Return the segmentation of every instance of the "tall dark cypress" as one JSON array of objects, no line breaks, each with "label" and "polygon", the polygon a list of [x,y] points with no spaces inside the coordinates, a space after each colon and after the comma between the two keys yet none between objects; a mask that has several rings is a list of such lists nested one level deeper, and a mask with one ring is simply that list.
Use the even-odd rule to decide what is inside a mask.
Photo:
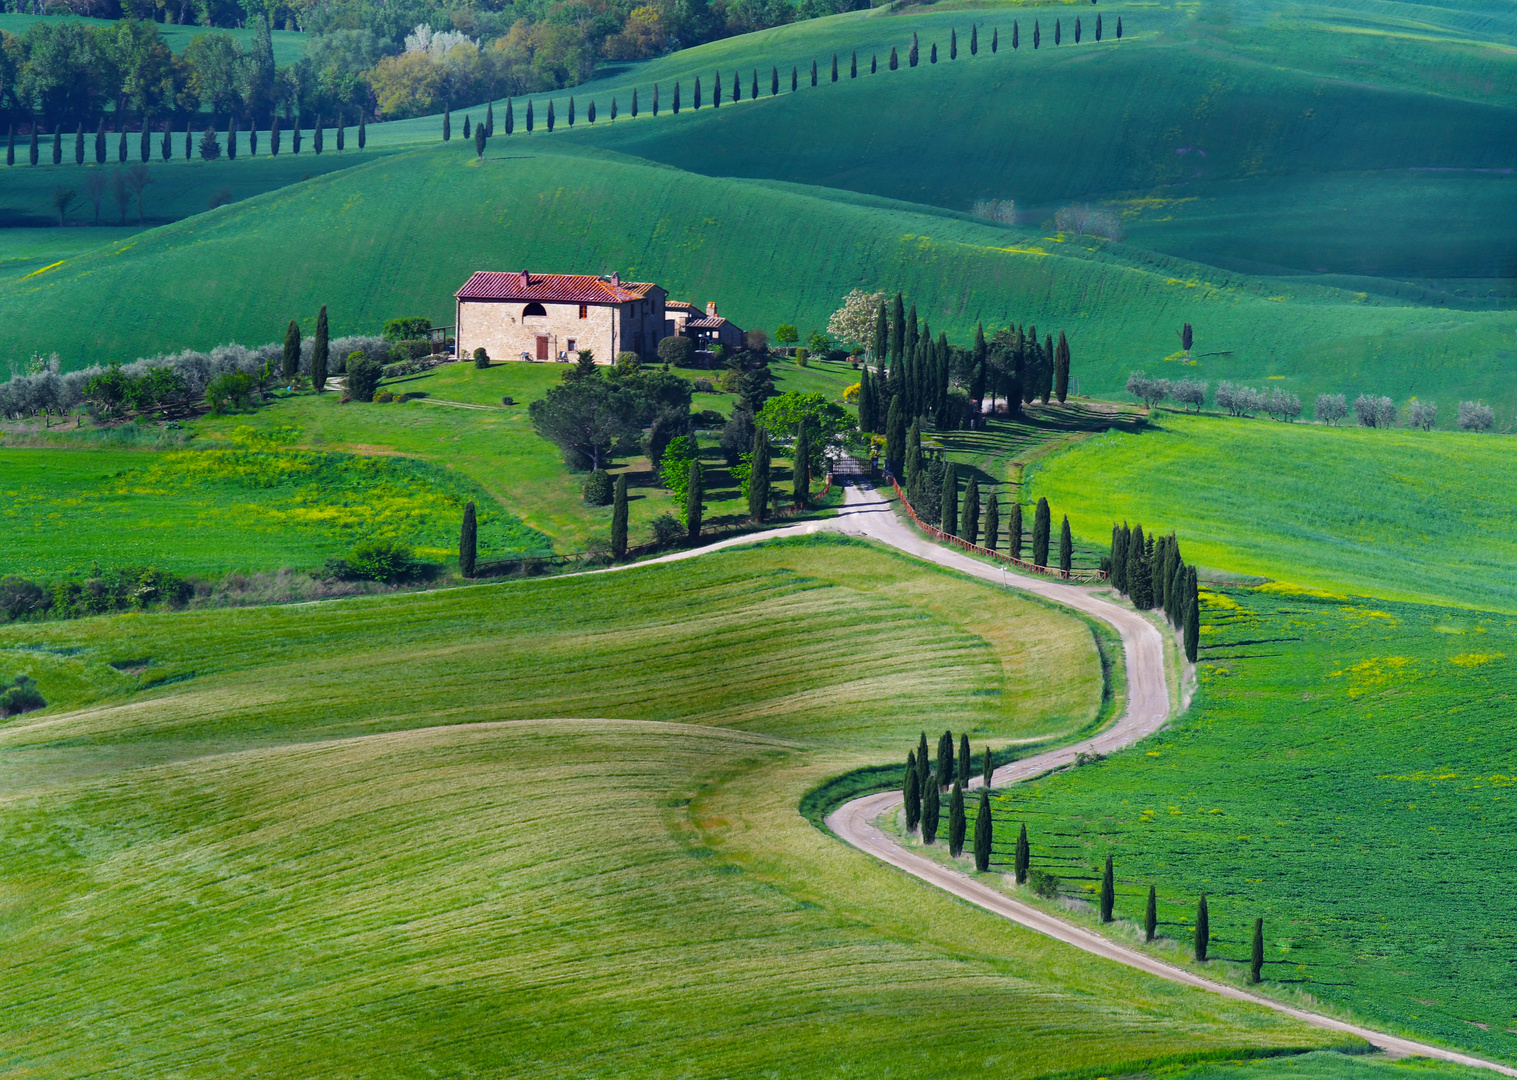
[{"label": "tall dark cypress", "polygon": [[614,486],[614,493],[610,540],[612,554],[614,558],[620,559],[625,557],[627,548],[628,504],[626,474],[622,473],[617,476]]},{"label": "tall dark cypress", "polygon": [[508,136],[514,133],[514,111],[512,98],[508,97],[506,104],[506,111],[504,123],[504,128],[505,132]]},{"label": "tall dark cypress", "polygon": [[[238,128],[235,118],[229,117],[227,127],[227,154],[228,160],[235,160],[237,153],[237,142]],[[144,122],[141,151],[144,162],[150,157],[150,151],[147,128]]]},{"label": "tall dark cypress", "polygon": [[978,48],[977,25],[972,23],[970,49],[971,55],[977,55]]},{"label": "tall dark cypress", "polygon": [[962,854],[966,832],[966,819],[962,786],[956,780],[952,787],[949,806],[949,849],[951,857],[956,858]]},{"label": "tall dark cypress", "polygon": [[[192,143],[193,127],[187,119],[186,123],[184,148],[184,155],[186,160],[192,160]],[[276,141],[276,153],[277,151],[277,139]]]},{"label": "tall dark cypress", "polygon": [[986,504],[984,530],[984,535],[981,542],[983,546],[993,551],[998,550],[1000,518],[997,492],[992,491]]},{"label": "tall dark cypress", "polygon": [[1061,44],[1061,20],[1056,17],[1054,37],[1055,45]]},{"label": "tall dark cypress", "polygon": [[[991,46],[992,55],[998,52],[998,28],[993,28],[993,34]],[[1014,19],[1014,34],[1013,41],[1015,42],[1016,24]],[[1015,44],[1012,46],[1015,48]]]},{"label": "tall dark cypress", "polygon": [[477,556],[477,526],[475,505],[473,501],[468,501],[464,509],[460,533],[459,552],[460,573],[465,578],[474,578]]},{"label": "tall dark cypress", "polygon": [[323,391],[327,377],[329,354],[329,325],[326,305],[322,305],[319,311],[313,346],[311,378],[317,393]]},{"label": "tall dark cypress", "polygon": [[760,425],[755,431],[747,494],[749,515],[757,523],[761,523],[767,518],[769,507],[770,483],[770,447],[767,429]]},{"label": "tall dark cypress", "polygon": [[1113,921],[1114,895],[1113,857],[1108,853],[1100,888],[1100,922],[1109,923]]},{"label": "tall dark cypress", "polygon": [[957,56],[957,48],[956,29],[951,27],[950,48],[950,60],[956,60]]},{"label": "tall dark cypress", "polygon": [[62,158],[61,126],[55,128],[52,145],[52,164],[61,166]]},{"label": "tall dark cypress", "polygon": [[[443,119],[442,134],[442,139],[446,142],[451,140],[451,115],[450,106],[445,104],[445,110]],[[298,152],[298,133],[295,137],[297,146],[295,152]],[[299,130],[297,121],[296,132]]]},{"label": "tall dark cypress", "polygon": [[[493,112],[493,101],[487,103],[487,113],[485,121],[486,139],[491,138],[495,135]],[[342,123],[341,111],[339,109],[339,124]]]},{"label": "tall dark cypress", "polygon": [[1112,541],[1108,570],[1110,584],[1120,593],[1126,595],[1126,547],[1128,532],[1125,527],[1113,524]]},{"label": "tall dark cypress", "polygon": [[906,428],[900,395],[891,395],[887,413],[886,430],[886,442],[887,466],[892,474],[899,477],[904,464],[906,449]]},{"label": "tall dark cypress", "polygon": [[1070,352],[1065,333],[1061,330],[1055,350],[1054,359],[1054,393],[1060,404],[1064,404],[1066,400],[1068,391],[1070,368]]},{"label": "tall dark cypress", "polygon": [[946,790],[952,783],[956,774],[956,768],[954,758],[954,746],[951,731],[946,729],[939,738],[937,748],[935,781],[940,790]]},{"label": "tall dark cypress", "polygon": [[994,761],[992,751],[987,743],[982,755],[982,782],[985,788],[989,789],[993,784]]},{"label": "tall dark cypress", "polygon": [[949,461],[945,467],[942,486],[940,527],[942,531],[951,535],[956,535],[959,527],[958,514],[958,494],[956,464]]},{"label": "tall dark cypress", "polygon": [[838,59],[836,53],[833,53],[832,60],[831,80],[834,84],[838,81],[839,77]]},{"label": "tall dark cypress", "polygon": [[872,54],[871,57],[870,70],[870,74],[873,75],[877,73],[877,54]]},{"label": "tall dark cypress", "polygon": [[935,65],[938,61],[937,52],[937,45],[935,41],[931,46],[930,51],[930,63]]},{"label": "tall dark cypress", "polygon": [[1040,40],[1041,38],[1039,20],[1035,19],[1033,38],[1033,48],[1036,50],[1040,48]]},{"label": "tall dark cypress", "polygon": [[1081,43],[1082,27],[1081,18],[1077,16],[1074,29],[1074,33],[1075,43]]},{"label": "tall dark cypress", "polygon": [[718,70],[713,76],[712,97],[712,108],[719,108],[721,102],[722,88],[721,76]]},{"label": "tall dark cypress", "polygon": [[1258,983],[1262,981],[1262,968],[1264,960],[1263,918],[1256,918],[1252,939],[1250,973],[1252,983]]},{"label": "tall dark cypress", "polygon": [[811,86],[815,88],[818,84],[818,69],[817,62],[813,60],[811,68]]},{"label": "tall dark cypress", "polygon": [[857,406],[859,428],[861,432],[870,433],[877,431],[874,406],[873,379],[866,364],[861,375]]},{"label": "tall dark cypress", "polygon": [[1115,36],[1119,41],[1123,35],[1123,29],[1122,20],[1119,14],[1117,21]]},{"label": "tall dark cypress", "polygon": [[750,90],[750,100],[756,100],[759,98],[759,86],[757,69],[755,67],[752,71]]},{"label": "tall dark cypress", "polygon": [[660,100],[658,83],[654,82],[653,93],[652,113],[656,117],[659,113]]},{"label": "tall dark cypress", "polygon": [[967,787],[970,781],[972,770],[972,756],[970,744],[967,734],[961,734],[958,758],[958,781],[961,786]]},{"label": "tall dark cypress", "polygon": [[594,99],[591,99],[587,107],[586,114],[587,122],[593,125],[596,119],[597,113],[597,108]]},{"label": "tall dark cypress", "polygon": [[1051,513],[1046,498],[1040,498],[1036,507],[1032,536],[1032,562],[1038,566],[1047,566],[1051,529]]},{"label": "tall dark cypress", "polygon": [[850,79],[856,79],[858,75],[857,51],[852,52],[850,68]]},{"label": "tall dark cypress", "polygon": [[1015,50],[1019,48],[1019,28],[1017,20],[1014,20],[1013,27],[1012,48]]},{"label": "tall dark cypress", "polygon": [[1011,506],[1008,523],[1007,534],[1007,552],[1013,559],[1021,560],[1023,548],[1023,514],[1020,502],[1014,500]]},{"label": "tall dark cypress", "polygon": [[890,329],[890,361],[892,383],[897,377],[896,366],[901,363],[904,352],[905,319],[902,294],[898,291],[893,302]]},{"label": "tall dark cypress", "polygon": [[981,504],[977,477],[971,476],[966,488],[961,517],[961,524],[959,535],[972,544],[978,543]]},{"label": "tall dark cypress", "polygon": [[794,505],[803,510],[809,503],[811,479],[811,453],[809,435],[806,424],[802,423],[796,441],[792,465]]},{"label": "tall dark cypress", "polygon": [[76,164],[83,165],[85,153],[83,125],[80,121],[76,132],[75,147],[75,158]]},{"label": "tall dark cypress", "polygon": [[288,324],[283,344],[282,363],[282,374],[285,379],[291,379],[298,373],[301,355],[301,339],[298,324],[292,319]]},{"label": "tall dark cypress", "polygon": [[1145,538],[1140,524],[1134,527],[1128,544],[1126,578],[1128,589],[1127,594],[1137,610],[1149,610],[1153,603],[1150,568]]},{"label": "tall dark cypress", "polygon": [[791,89],[792,93],[797,91],[798,87],[798,68],[793,65],[792,72]]},{"label": "tall dark cypress", "polygon": [[702,91],[700,78],[696,77],[694,85],[693,98],[693,109],[698,111],[702,104]]},{"label": "tall dark cypress", "polygon": [[[280,150],[281,138],[280,121],[277,113],[271,118],[270,133],[270,157],[277,157]],[[188,123],[186,133],[188,145]]]},{"label": "tall dark cypress", "polygon": [[1059,561],[1061,572],[1066,576],[1070,573],[1072,566],[1072,539],[1070,527],[1067,515],[1064,515],[1061,528],[1061,533],[1059,545]]},{"label": "tall dark cypress", "polygon": [[903,793],[905,808],[906,828],[908,832],[915,830],[919,823],[922,809],[920,779],[916,764],[915,753],[908,756],[905,774],[903,778]]},{"label": "tall dark cypress", "polygon": [[[105,121],[102,114],[95,136],[94,147],[95,160],[97,164],[104,164],[106,160],[106,152]],[[14,144],[14,129],[12,128],[11,146]],[[8,160],[8,164],[14,164],[13,157]]]},{"label": "tall dark cypress", "polygon": [[741,91],[740,76],[739,72],[734,71],[733,78],[733,82],[731,98],[735,102],[741,101]]},{"label": "tall dark cypress", "polygon": [[917,752],[917,766],[921,785],[925,793],[929,779],[929,765],[928,746],[924,730],[920,736]]},{"label": "tall dark cypress", "polygon": [[[555,105],[554,101],[549,99],[546,120],[546,128],[549,133],[553,131],[555,124]],[[632,115],[637,116],[637,89],[633,90],[633,102]]]},{"label": "tall dark cypress", "polygon": [[1026,885],[1030,863],[1030,849],[1025,822],[1021,826],[1015,850],[1014,863],[1014,877],[1017,885]]},{"label": "tall dark cypress", "polygon": [[779,92],[779,79],[777,66],[773,66],[771,74],[771,96],[777,96]]},{"label": "tall dark cypress", "polygon": [[922,843],[930,845],[936,842],[939,822],[941,794],[935,785],[922,789],[922,810],[920,827]]},{"label": "tall dark cypress", "polygon": [[[160,145],[160,151],[161,159],[166,162],[170,160],[173,154],[171,124],[165,123]],[[256,155],[256,137],[250,153]],[[256,136],[256,130],[252,133]]]},{"label": "tall dark cypress", "polygon": [[1183,628],[1184,651],[1188,662],[1195,663],[1197,658],[1199,639],[1199,607],[1198,598],[1194,585],[1191,583],[1189,599],[1186,604]]},{"label": "tall dark cypress", "polygon": [[974,858],[976,871],[981,873],[988,872],[993,845],[993,823],[989,797],[988,780],[987,786],[981,790],[974,835]]},{"label": "tall dark cypress", "polygon": [[1096,41],[1099,42],[1102,37],[1102,15],[1098,12],[1094,35]]},{"label": "tall dark cypress", "polygon": [[699,461],[692,461],[689,472],[685,513],[688,540],[694,541],[699,538],[702,525],[704,488],[703,470]]},{"label": "tall dark cypress", "polygon": [[1206,895],[1204,891],[1200,896],[1197,909],[1194,944],[1194,956],[1197,961],[1206,962],[1210,935],[1209,928],[1209,915]]},{"label": "tall dark cypress", "polygon": [[896,46],[892,46],[888,64],[889,69],[893,71],[898,69],[899,64]]},{"label": "tall dark cypress", "polygon": [[[576,116],[575,98],[571,95],[568,100],[568,106],[567,123],[572,128],[575,122]],[[676,89],[676,95],[677,97],[678,83]]]},{"label": "tall dark cypress", "polygon": [[1157,926],[1156,888],[1151,884],[1148,895],[1144,919],[1145,942],[1153,942]]}]

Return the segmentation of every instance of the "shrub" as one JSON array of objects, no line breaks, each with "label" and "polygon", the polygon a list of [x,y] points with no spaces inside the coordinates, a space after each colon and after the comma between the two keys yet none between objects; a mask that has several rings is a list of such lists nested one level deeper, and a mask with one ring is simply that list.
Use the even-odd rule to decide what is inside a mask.
[{"label": "shrub", "polygon": [[614,495],[614,482],[606,469],[591,471],[582,486],[582,499],[588,506],[598,507],[611,505]]},{"label": "shrub", "polygon": [[11,716],[43,708],[47,703],[34,683],[27,675],[17,676],[13,685],[0,694],[0,716]]},{"label": "shrub", "polygon": [[484,369],[490,367],[490,360],[486,348],[479,347],[474,350],[473,356],[475,367],[479,369]]},{"label": "shrub", "polygon": [[795,359],[799,367],[809,367],[809,352],[807,348],[803,346],[795,349]]},{"label": "shrub", "polygon": [[1058,897],[1060,880],[1055,874],[1039,869],[1033,868],[1028,871],[1028,884],[1036,895],[1049,899],[1054,899]]},{"label": "shrub", "polygon": [[390,361],[397,363],[402,363],[428,357],[432,354],[432,345],[429,339],[420,338],[397,341],[391,345],[388,354]]},{"label": "shrub", "polygon": [[738,393],[742,387],[743,371],[736,368],[726,369],[721,378],[719,384],[721,391],[727,393]]},{"label": "shrub", "polygon": [[215,377],[207,386],[205,394],[207,402],[213,415],[220,415],[228,409],[242,410],[250,407],[254,381],[251,375],[243,373],[229,373]]},{"label": "shrub", "polygon": [[693,413],[690,418],[692,427],[708,429],[724,426],[726,420],[720,411],[708,409]]},{"label": "shrub", "polygon": [[705,378],[701,378],[693,381],[693,392],[706,393],[715,393],[716,391],[711,381]]},{"label": "shrub", "polygon": [[390,390],[380,390],[373,395],[372,399],[373,403],[389,403],[395,401],[395,396]]},{"label": "shrub", "polygon": [[[636,352],[624,351],[617,354],[615,358],[615,366],[618,372],[623,375],[635,375],[641,370],[641,358]],[[582,353],[588,350],[581,350]]]},{"label": "shrub", "polygon": [[657,350],[660,360],[676,367],[690,366],[694,361],[696,346],[693,339],[682,336],[671,336],[660,341]]},{"label": "shrub", "polygon": [[22,619],[45,611],[50,603],[50,596],[42,586],[28,579],[16,576],[6,576],[0,583],[0,614],[10,621]]},{"label": "shrub", "polygon": [[1488,431],[1494,424],[1494,414],[1491,407],[1483,403],[1472,401],[1460,402],[1458,413],[1458,425],[1461,430],[1480,432]]},{"label": "shrub", "polygon": [[686,531],[685,527],[673,514],[665,512],[654,519],[651,525],[651,530],[655,543],[661,546],[671,544],[684,535]]},{"label": "shrub", "polygon": [[431,327],[430,319],[422,317],[404,317],[386,321],[383,330],[383,335],[386,341],[393,342],[427,337]]},{"label": "shrub", "polygon": [[367,402],[372,401],[382,375],[382,367],[378,362],[366,357],[359,361],[349,360],[346,385],[348,398],[355,401]]},{"label": "shrub", "polygon": [[345,561],[349,573],[353,576],[384,582],[390,582],[409,574],[413,567],[413,553],[410,547],[400,542],[386,539],[362,541],[356,545]]}]

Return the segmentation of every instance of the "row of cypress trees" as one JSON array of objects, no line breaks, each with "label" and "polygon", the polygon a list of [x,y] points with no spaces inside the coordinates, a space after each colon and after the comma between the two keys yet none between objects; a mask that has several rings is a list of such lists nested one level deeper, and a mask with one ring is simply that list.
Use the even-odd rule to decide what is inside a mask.
[{"label": "row of cypress trees", "polygon": [[[200,155],[208,160],[221,157],[221,141],[215,128],[209,125],[202,130],[198,145]],[[103,116],[93,138],[93,157],[96,164],[106,164],[108,156],[108,139]],[[233,117],[228,122],[224,133],[226,155],[230,161],[238,156],[241,130]],[[138,134],[138,154],[142,163],[150,162],[153,152],[151,123],[144,121]],[[277,156],[282,148],[282,130],[277,114],[268,132],[268,156]],[[73,158],[76,165],[86,163],[86,135],[81,122],[74,134]],[[174,157],[173,142],[174,133],[166,123],[159,138],[159,153],[164,162]],[[311,132],[312,150],[320,155],[326,147],[325,124],[319,115]],[[197,147],[192,124],[187,120],[183,132],[184,158],[193,159]],[[125,164],[129,158],[129,132],[123,127],[118,133],[116,156],[118,163]],[[33,125],[28,153],[30,166],[40,164],[39,125]],[[51,159],[55,166],[63,163],[63,131],[55,130],[52,136]],[[338,151],[346,150],[346,122],[340,111],[335,128],[335,144]],[[290,139],[291,153],[300,154],[302,145],[301,120],[297,115]],[[16,164],[16,136],[13,124],[8,131],[6,162],[9,167]],[[260,134],[255,127],[247,132],[247,156],[257,156]],[[366,147],[366,119],[361,113],[357,133],[358,149]]]},{"label": "row of cypress trees", "polygon": [[[724,79],[719,70],[714,72],[709,87],[709,97],[704,93],[700,77],[695,77],[690,106],[698,111],[708,100],[711,108],[719,108],[722,102]],[[740,72],[733,70],[729,100],[735,102],[743,100],[743,79]],[[773,65],[767,83],[770,97],[781,94],[782,78],[778,66]],[[492,101],[487,106],[486,135],[476,138],[476,148],[482,154],[484,140],[494,136]],[[750,101],[761,97],[760,72],[755,66],[751,72],[748,90]],[[919,64],[919,40],[915,31],[908,52],[908,65],[914,69]],[[675,81],[670,110],[677,115],[682,109],[682,82]],[[512,99],[507,97],[504,131],[508,136],[514,133],[514,112]],[[525,119],[525,130],[530,133],[535,127],[534,100],[528,99]],[[652,88],[651,113],[657,117],[661,108],[660,86],[656,82]],[[859,58],[856,50],[851,53],[848,64],[848,77],[853,80],[859,76]],[[442,129],[443,141],[451,140],[451,109],[445,106]],[[800,66],[794,65],[789,80],[789,89],[792,94],[801,88]],[[554,131],[556,119],[555,103],[549,99],[545,125],[548,132]],[[830,83],[840,82],[839,53],[831,56]],[[978,26],[972,23],[969,49],[972,56],[979,52]],[[809,73],[809,86],[818,87],[820,79],[818,62],[812,60]],[[954,27],[950,32],[949,59],[958,59],[957,31]],[[639,88],[633,88],[630,102],[630,116],[639,116]],[[571,128],[576,120],[575,98],[571,95],[568,100],[567,123]],[[898,50],[893,46],[886,65],[890,71],[899,70]],[[586,109],[586,118],[592,125],[598,116],[593,98]],[[1042,34],[1036,19],[1033,34],[1033,49],[1040,48]],[[878,54],[870,54],[869,75],[877,74],[879,67]],[[1012,48],[1019,48],[1020,41],[1018,22],[1013,20]],[[610,103],[610,117],[613,122],[619,115],[618,99],[613,96]],[[999,45],[998,29],[993,28],[990,52],[997,53]],[[1076,17],[1073,38],[1078,43],[1082,36],[1082,21]],[[1098,12],[1095,28],[1095,40],[1100,41],[1103,33],[1101,16]],[[1055,45],[1062,41],[1061,19],[1055,19]],[[938,63],[938,46],[934,41],[930,47],[930,63]],[[466,116],[463,137],[470,140],[472,118]],[[1116,38],[1122,38],[1121,17],[1117,21]]]},{"label": "row of cypress trees", "polygon": [[1138,610],[1162,609],[1171,625],[1182,632],[1187,661],[1196,662],[1199,638],[1199,588],[1196,568],[1184,563],[1175,534],[1145,538],[1141,524],[1130,528],[1125,522],[1113,527],[1111,555],[1102,563],[1111,584],[1130,599]]},{"label": "row of cypress trees", "polygon": [[[956,858],[963,853],[967,832],[967,820],[963,793],[971,778],[972,755],[967,735],[961,735],[956,760],[952,732],[945,730],[938,742],[935,773],[929,764],[927,741],[923,731],[918,748],[908,754],[903,781],[907,827],[909,831],[919,830],[924,843],[930,845],[938,840],[942,795],[947,790],[949,797],[948,843],[951,856]],[[981,758],[982,785],[973,841],[973,852],[977,871],[988,871],[993,841],[993,823],[989,802],[993,762],[991,751],[986,746]]]}]

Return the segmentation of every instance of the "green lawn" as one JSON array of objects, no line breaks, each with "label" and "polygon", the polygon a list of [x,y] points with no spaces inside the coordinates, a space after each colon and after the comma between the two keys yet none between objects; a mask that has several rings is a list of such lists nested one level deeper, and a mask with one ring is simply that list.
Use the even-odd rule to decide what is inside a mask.
[{"label": "green lawn", "polygon": [[[1343,428],[1163,412],[1141,433],[1109,433],[1077,444],[1028,470],[1028,498],[1044,497],[1070,515],[1074,533],[1091,543],[1109,543],[1112,521],[1141,522],[1146,528],[1177,532],[1187,559],[1224,572],[1263,576],[1335,591],[1517,611],[1517,593],[1509,571],[1516,557],[1509,442],[1501,435]],[[1454,403],[1444,400],[1440,411],[1452,412]]]},{"label": "green lawn", "polygon": [[1110,759],[1005,790],[996,799],[997,828],[1008,854],[1018,823],[1027,823],[1034,865],[1060,874],[1066,894],[1090,901],[1106,854],[1116,857],[1118,938],[1134,941],[1148,884],[1158,885],[1162,954],[1187,963],[1197,894],[1208,893],[1217,973],[1239,978],[1246,968],[1253,918],[1266,919],[1266,989],[1290,998],[1305,994],[1383,1025],[1510,1062],[1517,1059],[1509,979],[1517,901],[1506,886],[1509,838],[1517,824],[1512,771],[1517,745],[1509,719],[1517,627],[1507,616],[1406,604],[1319,599],[1287,589],[1204,593],[1198,700],[1183,722]]},{"label": "green lawn", "polygon": [[13,1067],[68,1076],[125,1066],[197,1076],[240,1072],[413,1075],[503,1070],[513,1075],[880,1075],[898,1070],[986,1068],[1018,1078],[1276,1046],[1313,1047],[1342,1040],[1261,1011],[1130,973],[969,909],[836,843],[796,814],[800,795],[837,771],[894,757],[926,714],[991,743],[1070,729],[1087,721],[1100,701],[1099,668],[1088,628],[1063,614],[850,542],[814,540],[605,575],[290,608],[107,618],[0,630],[0,664],[31,670],[65,711],[27,717],[0,728],[0,862],[13,977],[0,992],[10,1023],[0,1041]]}]

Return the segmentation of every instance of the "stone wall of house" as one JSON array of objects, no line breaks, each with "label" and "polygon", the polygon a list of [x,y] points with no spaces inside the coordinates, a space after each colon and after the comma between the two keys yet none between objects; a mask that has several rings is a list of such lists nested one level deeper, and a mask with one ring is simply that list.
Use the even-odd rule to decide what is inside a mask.
[{"label": "stone wall of house", "polygon": [[470,359],[475,348],[483,346],[493,361],[539,359],[537,343],[540,336],[547,339],[547,360],[554,361],[564,352],[572,362],[578,349],[592,349],[597,363],[612,364],[618,352],[637,351],[647,359],[656,354],[658,342],[665,334],[662,300],[655,295],[646,303],[640,300],[623,304],[617,319],[618,305],[585,305],[585,318],[580,318],[580,304],[542,303],[546,315],[524,316],[528,304],[520,301],[463,301],[459,305],[456,335],[459,358]]}]

